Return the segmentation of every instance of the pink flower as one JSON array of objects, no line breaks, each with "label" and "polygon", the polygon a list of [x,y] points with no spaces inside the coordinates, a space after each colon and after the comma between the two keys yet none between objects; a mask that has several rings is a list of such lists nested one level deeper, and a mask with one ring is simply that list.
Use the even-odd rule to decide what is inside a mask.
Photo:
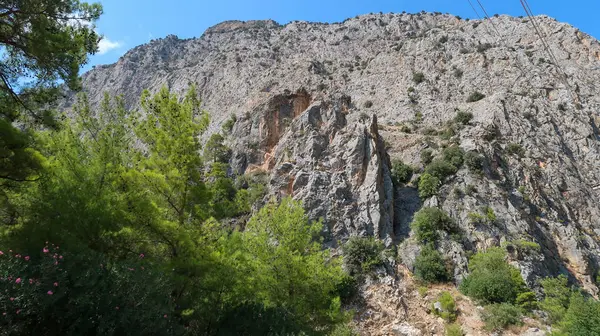
[{"label": "pink flower", "polygon": [[29,256],[25,256],[24,258],[27,262],[28,260],[29,262],[30,258]]},{"label": "pink flower", "polygon": [[15,282],[15,283],[20,284],[22,280],[20,279],[22,278],[17,278]]},{"label": "pink flower", "polygon": [[4,254],[1,250],[0,253],[0,255],[3,255]]},{"label": "pink flower", "polygon": [[4,311],[2,315],[5,316],[8,314],[5,312]]},{"label": "pink flower", "polygon": [[20,310],[21,311],[19,308],[16,312],[16,314],[20,314]]},{"label": "pink flower", "polygon": [[16,300],[12,297],[8,300],[12,301]]},{"label": "pink flower", "polygon": [[63,259],[63,256],[61,255],[59,255],[59,259]]},{"label": "pink flower", "polygon": [[44,253],[48,253],[49,251],[47,247],[44,247],[42,251]]},{"label": "pink flower", "polygon": [[132,268],[127,268],[131,271],[134,271],[136,269]]},{"label": "pink flower", "polygon": [[57,287],[58,287],[58,282],[54,282],[54,286]]},{"label": "pink flower", "polygon": [[47,293],[49,295],[53,295],[53,293],[50,289]]},{"label": "pink flower", "polygon": [[15,257],[17,258],[21,258],[21,255],[20,254],[16,254]]},{"label": "pink flower", "polygon": [[164,314],[163,317],[166,318],[169,316],[166,314]]},{"label": "pink flower", "polygon": [[54,265],[58,265],[58,261],[55,261]]},{"label": "pink flower", "polygon": [[142,252],[139,256],[139,258],[144,258],[145,256]]},{"label": "pink flower", "polygon": [[117,306],[116,305],[115,310],[119,310],[119,306]]},{"label": "pink flower", "polygon": [[29,279],[29,284],[33,284],[33,279]]}]

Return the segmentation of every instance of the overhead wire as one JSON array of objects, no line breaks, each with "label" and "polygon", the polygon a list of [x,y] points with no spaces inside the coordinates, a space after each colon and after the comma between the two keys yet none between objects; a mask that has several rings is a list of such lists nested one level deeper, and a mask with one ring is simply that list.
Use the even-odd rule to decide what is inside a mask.
[{"label": "overhead wire", "polygon": [[520,0],[520,2],[532,24],[542,43],[542,45],[548,54],[552,63],[555,67],[560,78],[563,82],[569,92],[572,96],[577,108],[581,108],[581,103],[578,94],[572,88],[568,81],[568,75],[560,65],[557,58],[552,51],[549,44],[545,39],[545,37],[539,24],[537,23],[530,6],[526,0]]},{"label": "overhead wire", "polygon": [[[495,32],[498,37],[498,42],[503,42],[504,46],[508,48],[508,44],[503,36],[487,12],[487,11],[480,0],[476,0],[484,14],[486,19],[490,22],[493,27]],[[517,68],[521,73],[522,77],[528,82],[531,88],[534,88],[534,86],[526,72],[522,67],[522,65],[517,57],[515,64]],[[479,19],[483,20],[476,9],[471,0],[468,1],[471,7]],[[484,25],[486,28],[486,30],[490,36],[495,35]],[[507,57],[510,57],[510,54],[507,53]]]}]

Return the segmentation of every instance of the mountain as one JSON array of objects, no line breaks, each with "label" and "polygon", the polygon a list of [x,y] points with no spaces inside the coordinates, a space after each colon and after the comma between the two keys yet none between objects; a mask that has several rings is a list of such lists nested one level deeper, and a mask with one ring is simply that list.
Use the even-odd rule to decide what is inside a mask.
[{"label": "mountain", "polygon": [[[195,84],[212,119],[209,133],[224,132],[232,152],[231,165],[234,174],[268,174],[269,197],[290,195],[302,201],[311,218],[323,218],[327,246],[336,247],[351,236],[376,236],[387,246],[397,246],[402,266],[412,271],[420,248],[409,226],[415,212],[424,207],[438,207],[451,215],[462,235],[443,234],[438,248],[454,267],[454,280],[459,283],[466,274],[469,254],[493,246],[505,246],[528,285],[537,289],[539,278],[563,273],[597,297],[600,265],[600,117],[600,45],[597,40],[571,26],[542,15],[531,19],[500,16],[485,20],[466,20],[450,15],[421,13],[417,14],[369,14],[333,24],[294,22],[282,26],[273,21],[226,21],[208,29],[200,38],[182,40],[172,35],[129,50],[116,64],[96,67],[83,76],[83,84],[91,102],[98,103],[104,92],[123,95],[129,108],[135,108],[142,90],[157,91],[162,85],[182,94],[190,84]],[[435,161],[453,160],[452,149],[456,146],[463,150],[465,163],[454,162],[458,170],[441,179],[442,185],[430,195],[420,197],[417,186],[431,156]],[[411,181],[394,181],[394,162],[402,161],[416,169]],[[523,241],[539,245],[539,252],[527,253]]]}]

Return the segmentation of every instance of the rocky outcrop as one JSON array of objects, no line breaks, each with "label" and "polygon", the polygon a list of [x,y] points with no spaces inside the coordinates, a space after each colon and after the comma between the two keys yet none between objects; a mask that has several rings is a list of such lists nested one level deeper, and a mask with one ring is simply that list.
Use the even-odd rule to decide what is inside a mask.
[{"label": "rocky outcrop", "polygon": [[[236,173],[264,172],[269,175],[269,197],[289,195],[302,201],[312,219],[323,218],[330,247],[352,235],[374,235],[388,244],[399,244],[402,260],[410,268],[419,247],[412,240],[409,222],[421,206],[440,206],[457,221],[463,235],[443,237],[440,248],[455,267],[455,281],[459,281],[466,272],[468,252],[502,244],[511,250],[511,262],[518,266],[527,282],[533,286],[540,277],[565,273],[592,293],[598,293],[596,278],[600,269],[600,141],[599,134],[600,88],[600,44],[593,38],[568,25],[544,16],[536,18],[557,61],[553,61],[527,19],[500,16],[488,21],[467,21],[453,16],[424,13],[365,15],[334,24],[295,22],[282,26],[272,21],[226,22],[208,29],[202,37],[182,41],[172,35],[132,49],[115,64],[97,67],[84,75],[83,84],[92,102],[99,102],[104,91],[123,95],[128,106],[134,108],[142,89],[154,91],[164,85],[179,93],[194,83],[213,119],[208,134],[221,131],[221,125],[233,114],[238,118],[227,140],[233,152],[231,164]],[[390,160],[400,159],[422,170],[420,153],[427,148],[434,156],[453,143],[468,151],[477,151],[485,160],[480,173],[464,167],[444,184],[436,197],[421,201],[413,184],[393,186],[390,176]],[[450,132],[447,125],[458,111],[473,113],[473,121]],[[469,214],[481,212],[483,208],[493,210],[495,221],[482,223],[471,220]],[[536,242],[540,250],[525,252],[515,241]],[[479,99],[468,99],[478,91]]]}]

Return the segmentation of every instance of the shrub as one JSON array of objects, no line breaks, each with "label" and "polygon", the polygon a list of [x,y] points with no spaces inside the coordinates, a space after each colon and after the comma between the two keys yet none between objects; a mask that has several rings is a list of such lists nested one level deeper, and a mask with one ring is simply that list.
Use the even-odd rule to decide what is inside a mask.
[{"label": "shrub", "polygon": [[415,260],[414,270],[415,268],[415,275],[418,279],[427,283],[433,283],[444,282],[449,279],[449,275],[447,269],[446,269],[444,260],[439,252],[431,245],[425,245]]},{"label": "shrub", "polygon": [[561,275],[555,278],[546,278],[540,281],[540,283],[544,291],[545,297],[540,303],[540,308],[547,312],[551,323],[556,323],[562,320],[567,311],[572,291],[568,286],[568,280],[565,275]]},{"label": "shrub", "polygon": [[232,114],[229,119],[228,119],[223,123],[222,128],[224,132],[228,134],[231,133],[232,130],[237,120],[237,118],[235,114]]},{"label": "shrub", "polygon": [[438,131],[435,129],[431,127],[428,127],[424,129],[422,133],[425,135],[431,136],[435,136],[438,135]]},{"label": "shrub", "polygon": [[527,291],[517,295],[517,297],[515,301],[516,304],[525,311],[533,311],[533,310],[538,308],[538,306],[537,299],[535,295],[536,294],[531,291]]},{"label": "shrub", "polygon": [[457,168],[455,166],[444,160],[437,159],[432,161],[429,165],[427,165],[425,169],[425,173],[436,177],[441,181],[457,172]]},{"label": "shrub", "polygon": [[453,126],[451,125],[449,125],[440,133],[441,139],[446,140],[446,141],[451,139],[452,137],[456,135],[456,132]]},{"label": "shrub", "polygon": [[175,328],[173,322],[176,310],[169,293],[170,283],[169,278],[142,255],[112,262],[95,252],[80,250],[76,253],[71,253],[51,244],[31,256],[8,253],[0,255],[0,311],[6,314],[0,319],[1,335],[44,335],[87,334],[115,334],[120,332],[137,335],[152,335],[157,330],[163,330],[168,336]]},{"label": "shrub", "polygon": [[445,335],[448,336],[463,336],[464,334],[459,324],[453,323],[454,324],[450,324],[446,325],[445,331]]},{"label": "shrub", "polygon": [[429,164],[432,160],[433,158],[432,151],[429,149],[424,149],[420,154],[421,162],[425,165]]},{"label": "shrub", "polygon": [[454,221],[443,211],[437,208],[431,207],[426,207],[418,211],[415,215],[410,225],[411,228],[414,232],[417,240],[422,243],[434,243],[438,237],[437,230],[444,230],[450,233],[456,231],[456,226]]},{"label": "shrub", "polygon": [[541,249],[540,245],[537,243],[531,241],[523,240],[525,239],[520,239],[513,242],[511,243],[521,252],[527,254],[535,253],[539,253]]},{"label": "shrub", "polygon": [[494,211],[491,207],[487,206],[482,210],[484,210],[486,218],[487,223],[489,224],[493,224],[495,223],[497,218]]},{"label": "shrub", "polygon": [[469,112],[467,112],[459,111],[455,117],[454,116],[454,120],[457,124],[458,123],[465,125],[469,124],[470,122],[473,118],[473,114]]},{"label": "shrub", "polygon": [[383,261],[381,257],[381,253],[384,248],[381,242],[372,237],[351,237],[342,248],[344,260],[348,273],[352,275],[359,275],[371,272],[378,266],[382,265]]},{"label": "shrub", "polygon": [[482,215],[476,212],[469,212],[467,216],[468,219],[471,224],[484,224],[485,222],[485,217]]},{"label": "shrub", "polygon": [[501,303],[499,304],[493,304],[485,307],[482,315],[482,319],[485,324],[485,328],[489,331],[498,331],[504,329],[509,326],[514,325],[521,325],[521,312],[518,307],[511,304],[505,303]]},{"label": "shrub", "polygon": [[515,155],[519,157],[523,157],[525,153],[525,151],[523,147],[519,144],[515,143],[510,143],[507,147],[506,149],[508,154],[513,155]]},{"label": "shrub", "polygon": [[471,93],[467,99],[467,103],[476,102],[485,98],[485,95],[477,91]]},{"label": "shrub", "polygon": [[477,173],[481,173],[483,171],[484,159],[483,155],[482,155],[475,151],[470,151],[466,153],[465,152],[464,159],[465,163],[468,168],[473,172]]},{"label": "shrub", "polygon": [[569,306],[563,319],[559,325],[560,331],[565,335],[576,336],[599,335],[600,331],[600,302],[596,301],[591,298],[586,298],[579,292],[574,292],[571,296]]},{"label": "shrub", "polygon": [[419,197],[422,199],[425,199],[435,195],[438,193],[441,182],[439,178],[435,176],[428,173],[425,173],[420,176],[418,184]]},{"label": "shrub", "polygon": [[373,102],[370,100],[368,100],[364,102],[363,106],[366,108],[371,108],[373,106]]},{"label": "shrub", "polygon": [[513,303],[519,293],[524,291],[524,284],[517,269],[510,265],[505,260],[505,252],[500,248],[491,248],[486,251],[475,254],[471,259],[469,263],[469,269],[470,273],[461,284],[460,289],[467,295],[483,303]]},{"label": "shrub", "polygon": [[392,163],[392,167],[391,171],[392,179],[394,184],[403,184],[409,182],[412,177],[413,173],[413,168],[410,166],[405,164],[400,160],[394,160]]},{"label": "shrub", "polygon": [[420,286],[419,288],[418,286],[418,292],[420,297],[425,297],[427,295],[428,291],[428,287],[424,286]]},{"label": "shrub", "polygon": [[344,324],[340,324],[327,335],[332,336],[357,336],[359,335],[350,325]]},{"label": "shrub", "polygon": [[418,84],[422,83],[425,79],[425,77],[423,73],[421,72],[415,72],[417,73],[413,73],[413,81],[417,84]]},{"label": "shrub", "polygon": [[445,148],[442,152],[443,159],[458,169],[462,166],[463,162],[464,152],[460,147],[456,146],[452,146]]},{"label": "shrub", "polygon": [[434,307],[433,312],[437,315],[441,317],[448,322],[453,322],[456,318],[457,311],[456,310],[455,300],[449,292],[445,291],[440,294],[437,300],[440,304],[441,311]]}]

